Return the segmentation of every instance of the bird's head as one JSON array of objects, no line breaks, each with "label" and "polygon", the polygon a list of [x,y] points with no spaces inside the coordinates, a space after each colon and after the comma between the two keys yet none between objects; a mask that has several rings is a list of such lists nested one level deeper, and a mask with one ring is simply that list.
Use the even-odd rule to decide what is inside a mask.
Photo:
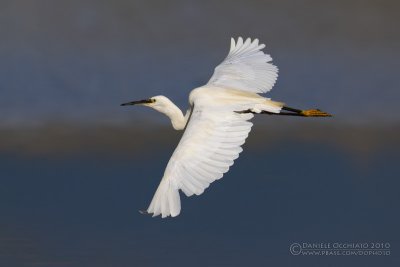
[{"label": "bird's head", "polygon": [[155,96],[148,99],[141,100],[137,101],[133,101],[121,104],[121,106],[136,105],[141,105],[150,107],[168,116],[171,120],[172,126],[173,124],[174,129],[179,130],[183,130],[186,124],[187,118],[183,116],[181,110],[170,100],[166,96],[158,95],[160,96]]},{"label": "bird's head", "polygon": [[135,101],[133,101],[121,104],[121,106],[137,105],[141,105],[150,107],[160,112],[164,112],[167,108],[171,106],[172,103],[167,97],[159,95],[160,96],[155,96],[147,99]]}]

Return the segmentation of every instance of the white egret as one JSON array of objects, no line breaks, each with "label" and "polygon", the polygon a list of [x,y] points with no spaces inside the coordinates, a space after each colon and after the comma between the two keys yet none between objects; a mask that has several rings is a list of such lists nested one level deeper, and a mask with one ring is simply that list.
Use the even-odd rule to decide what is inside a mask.
[{"label": "white egret", "polygon": [[145,100],[128,102],[121,105],[134,105],[138,104],[153,108],[169,117],[174,129],[185,131],[166,168],[162,179],[146,212],[156,216],[161,214],[162,218],[169,216],[173,217],[179,215],[181,208],[179,189],[187,196],[200,195],[214,181],[222,178],[242,150],[241,146],[243,145],[251,129],[252,123],[248,121],[256,114],[285,115],[312,117],[327,117],[332,116],[317,109],[301,110],[288,107],[283,104],[261,96],[258,94],[268,92],[274,85],[278,75],[278,68],[270,63],[271,57],[263,52],[264,44],[259,44],[258,38],[253,41],[249,38],[244,41],[240,36],[236,42],[232,37],[229,54],[221,64],[216,67],[213,75],[207,84],[191,91],[189,98],[190,108],[184,116],[181,110],[165,96],[155,96]]}]

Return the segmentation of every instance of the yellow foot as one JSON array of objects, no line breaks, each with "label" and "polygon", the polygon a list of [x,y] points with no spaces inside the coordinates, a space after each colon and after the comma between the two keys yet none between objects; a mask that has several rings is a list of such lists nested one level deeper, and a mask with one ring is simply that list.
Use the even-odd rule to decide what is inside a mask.
[{"label": "yellow foot", "polygon": [[332,117],[332,115],[322,111],[318,109],[313,109],[309,110],[305,110],[301,111],[301,113],[303,116],[310,117]]}]

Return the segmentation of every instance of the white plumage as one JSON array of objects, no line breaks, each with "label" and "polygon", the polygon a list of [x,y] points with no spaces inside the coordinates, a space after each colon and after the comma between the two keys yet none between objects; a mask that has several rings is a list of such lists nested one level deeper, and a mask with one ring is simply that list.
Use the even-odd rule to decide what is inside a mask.
[{"label": "white plumage", "polygon": [[[240,36],[237,45],[232,37],[230,52],[224,61],[216,67],[213,75],[207,85],[191,93],[190,103],[193,108],[190,121],[183,135],[168,164],[161,182],[155,194],[147,211],[155,216],[161,214],[163,218],[169,215],[176,216],[180,213],[181,207],[178,189],[182,190],[186,196],[199,195],[215,180],[222,178],[242,150],[241,145],[243,145],[253,125],[249,121],[254,115],[250,113],[240,114],[235,112],[254,108],[265,105],[265,109],[269,108],[263,99],[255,94],[247,94],[235,91],[237,90],[257,93],[266,92],[271,89],[277,79],[277,67],[269,63],[272,59],[269,55],[265,54],[260,50],[266,46],[255,39],[252,43],[249,37],[244,43]],[[280,112],[280,107],[272,104],[271,112]],[[243,96],[248,98],[243,102]],[[218,90],[222,90],[221,94]]]},{"label": "white plumage", "polygon": [[190,92],[189,101],[191,108],[185,116],[169,99],[163,96],[156,96],[146,100],[129,102],[122,105],[143,104],[167,115],[171,120],[173,127],[177,130],[186,129],[167,166],[163,177],[147,210],[155,216],[160,215],[164,218],[168,216],[177,216],[181,210],[179,191],[180,189],[186,196],[199,195],[213,182],[221,178],[229,169],[242,151],[242,147],[251,129],[252,123],[248,121],[257,113],[279,114],[284,104],[272,101],[257,94],[267,92],[272,88],[277,78],[277,67],[268,62],[272,60],[269,55],[260,50],[266,47],[256,39],[252,41],[248,38],[244,43],[240,36],[236,44],[232,38],[230,51],[225,60],[215,68],[215,72],[207,84]]},{"label": "white plumage", "polygon": [[236,45],[235,41],[232,37],[230,51],[227,57],[220,65],[216,67],[213,75],[207,85],[212,85],[227,88],[232,88],[249,92],[262,93],[268,92],[274,85],[278,76],[278,70],[276,66],[268,62],[272,61],[272,57],[260,50],[266,46],[263,44],[259,44],[258,38],[251,41],[249,37],[244,43],[243,40],[240,36]]}]

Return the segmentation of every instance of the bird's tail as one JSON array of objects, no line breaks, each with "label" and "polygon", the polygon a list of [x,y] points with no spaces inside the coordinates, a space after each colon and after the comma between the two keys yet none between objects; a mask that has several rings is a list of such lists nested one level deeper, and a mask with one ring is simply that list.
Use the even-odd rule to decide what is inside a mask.
[{"label": "bird's tail", "polygon": [[179,189],[171,184],[171,183],[168,179],[164,177],[161,181],[151,202],[147,210],[148,213],[153,213],[153,217],[161,214],[162,218],[169,216],[175,217],[175,216],[179,215],[181,208]]},{"label": "bird's tail", "polygon": [[252,112],[257,113],[261,113],[265,112],[270,113],[280,113],[281,110],[284,105],[284,103],[270,100],[269,98],[264,98],[258,103],[254,104],[253,108],[251,110]]}]

